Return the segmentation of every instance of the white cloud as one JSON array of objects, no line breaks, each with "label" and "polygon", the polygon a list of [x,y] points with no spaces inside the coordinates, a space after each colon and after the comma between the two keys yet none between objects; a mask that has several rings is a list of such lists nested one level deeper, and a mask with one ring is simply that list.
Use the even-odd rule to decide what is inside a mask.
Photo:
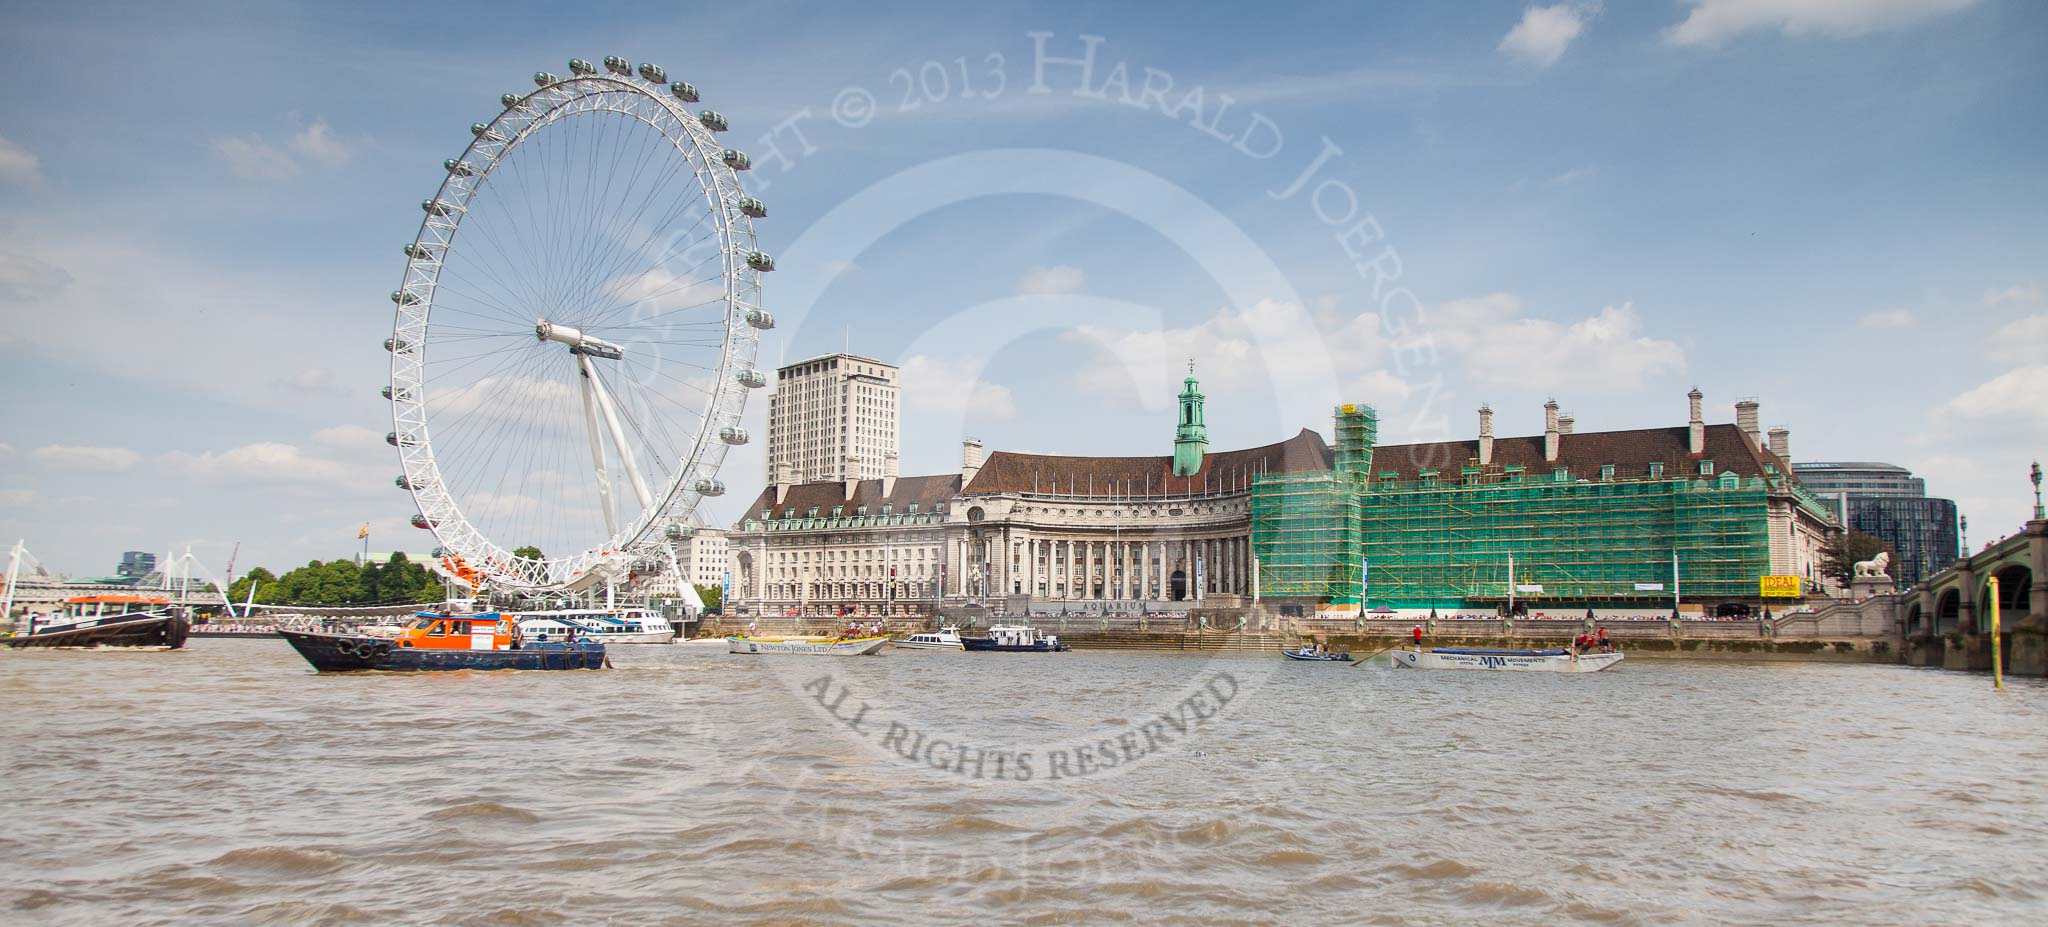
[{"label": "white cloud", "polygon": [[291,138],[287,145],[291,151],[304,158],[331,166],[339,165],[349,160],[353,150],[335,137],[330,127],[322,120],[316,120]]},{"label": "white cloud", "polygon": [[287,376],[277,378],[272,381],[273,387],[291,392],[345,395],[349,389],[339,382],[334,371],[322,368],[306,368],[294,372]]},{"label": "white cloud", "polygon": [[284,152],[265,141],[259,135],[218,138],[214,142],[214,151],[237,176],[252,179],[274,180],[291,177],[298,172],[298,164]]},{"label": "white cloud", "polygon": [[1588,7],[1573,2],[1544,7],[1532,6],[1526,8],[1521,19],[1499,42],[1497,49],[1514,57],[1541,66],[1549,66],[1559,60],[1573,41],[1583,33],[1586,19],[1597,11],[1597,7]]},{"label": "white cloud", "polygon": [[240,177],[270,181],[295,176],[307,162],[332,167],[345,163],[352,155],[352,149],[335,136],[331,128],[322,120],[317,119],[290,137],[282,146],[272,143],[259,133],[218,138],[213,141],[214,152]]},{"label": "white cloud", "polygon": [[24,489],[0,490],[0,506],[9,507],[19,507],[27,505],[35,500],[36,496],[34,490]]},{"label": "white cloud", "polygon": [[1497,383],[1528,390],[1621,389],[1643,385],[1652,376],[1678,372],[1686,367],[1684,353],[1676,343],[1644,336],[1642,320],[1631,303],[1605,307],[1593,316],[1567,323],[1544,318],[1521,318],[1471,331],[1472,345],[1465,358],[1469,376],[1475,381]]},{"label": "white cloud", "polygon": [[1859,321],[1859,325],[1866,328],[1885,329],[1892,329],[1906,327],[1912,323],[1911,313],[1904,309],[1895,309],[1891,310],[1875,311],[1862,317]]},{"label": "white cloud", "polygon": [[1907,26],[1924,19],[1968,7],[1975,0],[1692,0],[1694,7],[1683,21],[1666,29],[1663,37],[1668,44],[1687,46],[1717,46],[1736,35],[1753,30],[1775,29],[1792,36],[1819,35],[1846,37]]},{"label": "white cloud", "polygon": [[368,429],[357,425],[338,425],[321,429],[313,434],[314,443],[328,447],[377,451],[385,444],[383,436]]},{"label": "white cloud", "polygon": [[28,256],[13,254],[0,254],[0,301],[15,302],[33,302],[56,293],[74,283],[70,274],[58,267]]},{"label": "white cloud", "polygon": [[2028,317],[2015,320],[2001,327],[1992,337],[1992,356],[1997,359],[2015,362],[2048,357],[2048,314],[2037,314]]},{"label": "white cloud", "polygon": [[327,487],[352,486],[361,482],[361,474],[335,461],[306,455],[297,446],[276,442],[257,442],[217,453],[210,451],[197,455],[181,451],[166,452],[158,459],[168,469],[199,481],[241,485],[258,484]]},{"label": "white cloud", "polygon": [[136,463],[141,457],[136,451],[124,448],[50,445],[36,449],[32,454],[38,461],[53,467],[92,472],[114,472],[124,470]]},{"label": "white cloud", "polygon": [[1032,269],[1020,278],[1017,284],[1017,293],[1025,295],[1059,294],[1079,292],[1084,287],[1084,273],[1080,268],[1064,265]]},{"label": "white cloud", "polygon": [[1598,173],[1598,167],[1591,165],[1571,169],[1550,178],[1546,181],[1546,185],[1552,188],[1561,188],[1572,185],[1593,176]]},{"label": "white cloud", "polygon": [[43,180],[40,170],[39,160],[35,155],[4,137],[0,137],[0,181],[30,187],[40,186]]},{"label": "white cloud", "polygon": [[1987,290],[1983,297],[1984,304],[1988,306],[1996,306],[2007,304],[2026,306],[2039,305],[2043,303],[2043,291],[2039,284],[2031,283],[2021,283],[1999,290]]},{"label": "white cloud", "polygon": [[1943,409],[1963,417],[1973,419],[2012,419],[2030,418],[2048,425],[2048,365],[2036,364],[2015,369],[1999,376],[1950,400]]},{"label": "white cloud", "polygon": [[944,416],[952,420],[982,423],[1013,418],[1016,411],[1013,394],[1008,387],[979,379],[980,363],[971,360],[949,361],[920,354],[907,359],[900,367],[901,392],[906,413]]}]

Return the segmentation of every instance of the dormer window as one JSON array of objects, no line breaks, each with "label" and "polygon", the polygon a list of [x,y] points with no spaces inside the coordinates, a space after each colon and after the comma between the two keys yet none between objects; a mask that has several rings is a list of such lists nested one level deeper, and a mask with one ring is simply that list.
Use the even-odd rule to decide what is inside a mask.
[{"label": "dormer window", "polygon": [[1568,468],[1560,468],[1552,472],[1554,481],[1562,483],[1570,482],[1570,474]]},{"label": "dormer window", "polygon": [[1702,460],[1699,464],[1699,474],[1705,477],[1709,477],[1713,476],[1715,472],[1714,463],[1712,460]]},{"label": "dormer window", "polygon": [[1601,465],[1600,472],[1600,478],[1603,482],[1608,481],[1612,481],[1615,477],[1615,466],[1611,464]]},{"label": "dormer window", "polygon": [[1652,479],[1660,479],[1664,477],[1664,464],[1661,462],[1653,462],[1649,464],[1649,477]]},{"label": "dormer window", "polygon": [[831,516],[836,518],[843,516],[844,506],[834,506],[831,510]]}]

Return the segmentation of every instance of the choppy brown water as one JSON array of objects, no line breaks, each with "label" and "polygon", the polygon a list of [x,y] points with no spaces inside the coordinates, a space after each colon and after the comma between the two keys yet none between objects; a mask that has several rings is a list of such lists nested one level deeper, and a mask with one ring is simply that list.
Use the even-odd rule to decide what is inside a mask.
[{"label": "choppy brown water", "polygon": [[[1643,662],[1589,677],[1413,672],[1237,657],[1082,652],[1057,656],[896,653],[868,659],[749,658],[671,648],[615,648],[613,672],[316,677],[279,641],[199,640],[181,654],[0,653],[0,753],[9,794],[0,839],[0,920],[10,924],[1157,923],[2040,923],[2048,918],[2048,687],[2020,681],[1998,695],[1983,677],[1893,667]],[[903,760],[888,727],[1010,751],[1007,778],[930,771]],[[1052,751],[1143,735],[1169,737],[1114,769],[1052,778]],[[804,686],[851,690],[839,717],[871,703],[859,731],[822,709]],[[1231,701],[1179,715],[1182,697],[1222,678]],[[1033,781],[1017,783],[1015,754],[1032,754]]]}]

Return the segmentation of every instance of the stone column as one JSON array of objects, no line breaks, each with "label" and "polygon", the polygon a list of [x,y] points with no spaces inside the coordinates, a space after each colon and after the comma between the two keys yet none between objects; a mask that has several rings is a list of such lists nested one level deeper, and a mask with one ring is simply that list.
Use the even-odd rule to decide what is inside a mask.
[{"label": "stone column", "polygon": [[1131,549],[1131,542],[1125,541],[1120,545],[1121,569],[1119,588],[1119,598],[1126,600],[1134,598],[1130,595],[1132,574]]}]

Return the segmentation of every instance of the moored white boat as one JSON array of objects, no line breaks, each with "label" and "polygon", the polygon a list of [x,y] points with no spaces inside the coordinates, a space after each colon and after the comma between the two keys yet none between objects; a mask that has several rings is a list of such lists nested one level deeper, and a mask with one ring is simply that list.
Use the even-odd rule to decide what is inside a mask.
[{"label": "moored white boat", "polygon": [[1505,650],[1474,648],[1433,648],[1426,650],[1396,649],[1389,652],[1394,666],[1418,669],[1488,670],[1525,672],[1590,673],[1608,669],[1621,661],[1624,655],[1619,652],[1590,652],[1575,655],[1566,650]]},{"label": "moored white boat", "polygon": [[747,654],[785,654],[847,656],[876,654],[890,640],[886,635],[847,639],[824,639],[808,637],[775,637],[767,638],[739,637],[727,638],[728,652]]},{"label": "moored white boat", "polygon": [[956,626],[949,625],[936,632],[922,632],[913,634],[894,642],[894,646],[901,649],[954,650],[964,650],[965,648]]},{"label": "moored white boat", "polygon": [[659,644],[674,641],[676,631],[673,626],[656,611],[637,609],[603,610],[601,609],[524,612],[519,617],[522,632],[531,639],[563,640],[578,638],[600,641],[609,644]]}]

